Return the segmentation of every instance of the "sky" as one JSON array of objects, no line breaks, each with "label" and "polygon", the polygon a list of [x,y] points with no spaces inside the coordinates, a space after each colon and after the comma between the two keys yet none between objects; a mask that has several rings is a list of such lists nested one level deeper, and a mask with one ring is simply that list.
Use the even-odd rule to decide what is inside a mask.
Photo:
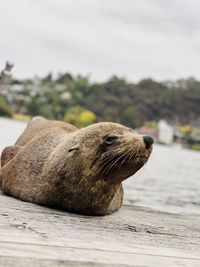
[{"label": "sky", "polygon": [[15,64],[13,75],[18,78],[30,78],[35,75],[44,76],[50,71],[55,74],[62,72],[69,72],[73,74],[89,75],[92,80],[100,81],[105,80],[114,75],[133,81],[137,81],[144,78],[152,78],[158,80],[171,80],[192,77],[200,78],[200,14],[200,0],[142,0],[138,1],[126,0],[0,0],[0,69],[4,66],[5,61],[8,60]]}]

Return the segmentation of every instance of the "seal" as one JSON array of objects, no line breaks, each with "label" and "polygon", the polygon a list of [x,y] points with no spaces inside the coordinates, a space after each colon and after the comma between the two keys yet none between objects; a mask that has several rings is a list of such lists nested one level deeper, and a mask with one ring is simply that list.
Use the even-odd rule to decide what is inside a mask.
[{"label": "seal", "polygon": [[70,212],[88,215],[107,215],[119,209],[122,205],[123,195],[122,181],[133,175],[147,162],[152,150],[153,139],[148,136],[143,136],[135,133],[133,129],[128,128],[120,124],[109,122],[100,122],[81,129],[78,129],[72,125],[56,121],[50,121],[41,117],[36,117],[31,121],[14,146],[5,148],[2,153],[0,178],[2,191],[9,195],[13,196],[22,200],[60,209]]}]

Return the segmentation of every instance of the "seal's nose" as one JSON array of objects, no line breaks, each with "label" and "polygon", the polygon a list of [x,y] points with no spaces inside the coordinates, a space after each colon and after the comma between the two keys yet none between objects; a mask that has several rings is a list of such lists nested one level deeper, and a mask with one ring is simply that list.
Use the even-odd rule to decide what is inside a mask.
[{"label": "seal's nose", "polygon": [[144,136],[143,139],[147,150],[148,149],[150,148],[150,147],[154,142],[153,138],[149,136]]}]

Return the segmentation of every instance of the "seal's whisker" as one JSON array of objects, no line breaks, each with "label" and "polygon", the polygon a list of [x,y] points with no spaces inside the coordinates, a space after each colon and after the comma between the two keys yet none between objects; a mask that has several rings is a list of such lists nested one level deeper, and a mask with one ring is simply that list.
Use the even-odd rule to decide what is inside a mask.
[{"label": "seal's whisker", "polygon": [[[109,155],[104,158],[106,159],[110,156],[114,157],[112,156],[114,155],[110,153],[116,152],[115,153],[116,156],[116,153],[121,152],[121,150],[123,146],[118,146],[118,147],[111,150],[109,150]],[[108,152],[104,152],[104,153],[101,154],[103,155],[107,153]],[[104,160],[104,159],[103,158],[103,160]]]},{"label": "seal's whisker", "polygon": [[[109,165],[102,171],[104,172],[102,172],[100,177],[102,177],[103,174],[108,172],[109,168],[111,169],[120,159],[124,157],[125,157],[123,161],[124,163],[125,161],[128,157],[130,152],[131,151],[127,150],[120,156],[120,158],[117,158],[116,162],[111,161],[116,158],[115,157],[117,156],[117,154],[111,155],[111,156],[110,158],[109,156],[102,160],[103,161],[108,160],[101,166],[100,170],[106,166],[107,163]],[[121,147],[125,148],[123,147],[125,146],[120,146],[120,149],[116,149],[115,153],[116,152],[120,152],[121,155]],[[120,164],[120,168],[122,165],[123,164]],[[108,159],[109,158],[109,161]],[[111,166],[112,164],[112,167]]]},{"label": "seal's whisker", "polygon": [[124,158],[120,165],[120,168],[122,166],[127,159],[130,154],[130,152],[131,151],[127,150]]},{"label": "seal's whisker", "polygon": [[[118,148],[111,149],[110,148],[108,157],[111,156],[111,157],[114,155],[110,154],[114,151],[118,151],[119,150],[120,151],[123,146],[122,145],[120,146],[116,147]],[[93,163],[100,157],[106,153],[107,153],[107,151],[102,153],[98,155],[97,155],[93,161]],[[106,156],[103,160],[103,161],[107,159],[107,158]]]},{"label": "seal's whisker", "polygon": [[122,156],[121,154],[121,156],[111,162],[105,169],[105,173],[108,173],[111,168],[119,161]]},{"label": "seal's whisker", "polygon": [[108,167],[111,163],[112,164],[113,159],[117,156],[116,155],[112,155],[112,157],[108,160],[105,162],[104,163],[100,168],[98,171],[99,173],[102,169],[104,170],[103,171],[100,176],[101,178],[104,173],[106,168],[104,169],[103,169],[108,163],[109,163]]},{"label": "seal's whisker", "polygon": [[[113,160],[113,159],[116,155],[117,154],[110,155],[110,154],[102,160],[103,165],[99,168],[95,170],[97,171],[92,175],[96,176],[98,172],[99,174],[101,171],[106,165],[106,164],[110,163],[108,162]],[[95,167],[95,166],[94,164],[91,170],[90,168],[91,173],[94,169]],[[113,149],[112,152],[114,151],[116,150],[118,149]],[[97,157],[99,157],[103,155],[103,152],[102,154]],[[99,179],[101,177],[100,175]]]},{"label": "seal's whisker", "polygon": [[130,152],[129,150],[126,156],[122,162],[121,165],[122,166],[126,161],[129,162],[130,161],[129,157],[130,159]]},{"label": "seal's whisker", "polygon": [[[83,177],[80,181],[81,182],[90,172],[92,174],[93,169],[94,170],[96,166],[94,164],[97,159],[103,155],[103,153],[99,154],[101,155],[96,156],[94,160],[92,162],[93,165],[91,169],[89,169],[89,170]],[[113,157],[113,155],[108,155],[108,157],[105,157],[102,161],[102,162],[106,160],[110,157],[111,160]],[[100,169],[99,169],[93,174],[96,175],[97,173],[97,171],[98,173]],[[115,149],[111,150],[114,151],[114,150]],[[103,167],[102,165],[101,169]]]},{"label": "seal's whisker", "polygon": [[120,152],[121,148],[119,149],[115,149],[108,151],[110,152],[111,151],[116,153],[114,154],[110,154],[106,157],[103,159],[102,158],[102,162],[105,163],[101,166],[103,167],[111,160],[116,157],[118,152]]},{"label": "seal's whisker", "polygon": [[130,155],[130,156],[129,160],[132,160],[137,153],[137,151],[133,151]]},{"label": "seal's whisker", "polygon": [[125,157],[128,152],[129,154],[129,151],[125,151],[122,155],[117,158],[114,162],[112,162],[106,167],[104,171],[107,173],[110,169],[111,170],[114,165],[116,165],[116,164],[121,158]]},{"label": "seal's whisker", "polygon": [[124,155],[123,153],[118,159],[111,164],[110,163],[110,167],[108,169],[107,167],[106,173],[108,173],[116,164]]},{"label": "seal's whisker", "polygon": [[[103,159],[102,158],[102,162],[108,161],[114,157],[116,156],[118,151],[115,151],[115,154],[110,154]],[[113,152],[114,152],[114,151],[113,150]]]},{"label": "seal's whisker", "polygon": [[[106,170],[108,166],[110,166],[111,163],[112,165],[113,159],[114,161],[117,155],[116,154],[111,157],[113,158],[111,158],[104,163],[100,168],[100,172],[103,168],[102,174],[101,172],[100,177],[103,177],[101,176],[105,173],[105,169]],[[107,163],[108,165],[106,168]]]},{"label": "seal's whisker", "polygon": [[[104,158],[102,161],[102,162],[110,158],[111,159],[117,156],[118,154],[117,153],[121,154],[122,152],[121,146],[120,148],[115,150],[116,153],[113,155],[109,155],[109,156]],[[107,162],[108,164],[109,159]],[[124,149],[124,146],[123,147]],[[113,151],[114,151],[114,150],[113,149]],[[125,151],[125,153],[126,153],[126,152]],[[125,154],[124,153],[124,155],[125,155]]]},{"label": "seal's whisker", "polygon": [[130,156],[129,160],[130,160],[136,155],[136,151],[132,151],[130,154]]}]

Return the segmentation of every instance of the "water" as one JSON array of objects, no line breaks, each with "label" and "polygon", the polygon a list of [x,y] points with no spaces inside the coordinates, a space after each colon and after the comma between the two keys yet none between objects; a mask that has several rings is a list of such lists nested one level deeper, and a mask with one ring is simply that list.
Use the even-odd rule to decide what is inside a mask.
[{"label": "water", "polygon": [[26,123],[7,119],[5,118],[0,118],[0,153],[1,153],[4,147],[8,146],[13,145],[26,126]]},{"label": "water", "polygon": [[200,152],[192,151],[176,146],[169,147],[158,145],[154,145],[154,149],[147,165],[131,178],[124,182],[125,196],[125,204],[132,204],[140,206],[148,207],[162,211],[181,214],[193,214],[200,215]]},{"label": "water", "polygon": [[[181,148],[176,146],[168,147],[157,145],[155,145],[151,156],[146,166],[141,169],[138,173],[124,182],[125,195],[124,198],[124,203],[134,205],[152,208],[157,210],[180,214],[191,214],[200,216],[200,152],[197,152]],[[0,118],[0,153],[3,147],[14,144],[16,140],[25,127],[26,123],[17,122]]]}]

